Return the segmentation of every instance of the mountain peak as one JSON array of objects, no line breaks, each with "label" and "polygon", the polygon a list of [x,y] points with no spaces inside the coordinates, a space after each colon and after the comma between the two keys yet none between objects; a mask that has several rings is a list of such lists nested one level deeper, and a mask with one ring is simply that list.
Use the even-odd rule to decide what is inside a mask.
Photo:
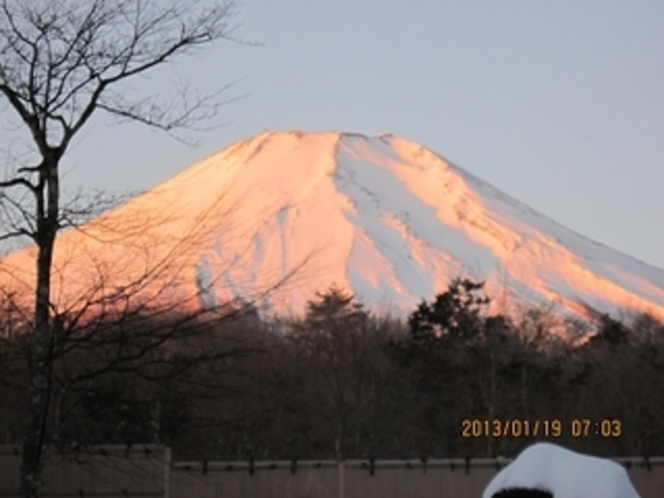
[{"label": "mountain peak", "polygon": [[[587,317],[594,312],[615,313],[620,307],[664,319],[664,271],[589,240],[561,226],[452,163],[420,144],[386,132],[376,136],[338,131],[317,133],[268,131],[236,143],[194,165],[150,191],[76,231],[64,234],[57,244],[55,284],[64,303],[78,300],[102,270],[112,272],[113,278],[105,276],[106,286],[126,286],[159,261],[164,268],[161,276],[140,291],[154,293],[156,286],[171,282],[170,299],[182,293],[194,294],[207,306],[235,298],[248,300],[260,296],[259,305],[264,312],[301,313],[307,301],[334,283],[354,293],[362,303],[406,314],[422,299],[431,299],[457,277],[471,277],[485,282],[496,307],[511,308],[522,302],[555,307],[566,314]],[[30,249],[6,257],[2,266],[29,283],[33,266]],[[103,227],[115,236],[98,236]],[[177,262],[166,260],[176,254]]]}]

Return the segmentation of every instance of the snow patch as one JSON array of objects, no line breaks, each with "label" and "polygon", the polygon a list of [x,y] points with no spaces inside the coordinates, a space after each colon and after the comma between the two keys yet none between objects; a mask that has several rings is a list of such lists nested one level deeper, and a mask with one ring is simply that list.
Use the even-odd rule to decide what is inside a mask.
[{"label": "snow patch", "polygon": [[219,304],[217,296],[215,292],[214,281],[209,262],[205,258],[196,267],[195,274],[196,284],[199,291],[199,296],[202,308],[207,310],[216,309]]}]

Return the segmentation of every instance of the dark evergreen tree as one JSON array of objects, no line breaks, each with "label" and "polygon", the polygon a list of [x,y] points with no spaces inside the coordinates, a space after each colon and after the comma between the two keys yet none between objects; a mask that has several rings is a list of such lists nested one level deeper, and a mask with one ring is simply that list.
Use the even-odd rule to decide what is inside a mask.
[{"label": "dark evergreen tree", "polygon": [[626,344],[629,339],[629,332],[623,323],[610,317],[609,315],[605,314],[600,317],[599,329],[597,335],[593,340],[604,342],[613,346],[618,346]]},{"label": "dark evergreen tree", "polygon": [[467,279],[454,279],[446,291],[437,295],[432,303],[423,301],[409,318],[408,322],[413,340],[419,342],[434,341],[448,337],[455,339],[469,340],[478,336],[483,329],[483,312],[490,299],[482,293],[484,284]]}]

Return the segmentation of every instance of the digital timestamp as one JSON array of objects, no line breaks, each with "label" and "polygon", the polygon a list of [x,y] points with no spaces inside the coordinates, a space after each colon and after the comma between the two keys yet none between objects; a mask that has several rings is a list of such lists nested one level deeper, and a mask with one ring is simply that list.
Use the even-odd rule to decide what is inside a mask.
[{"label": "digital timestamp", "polygon": [[587,418],[577,418],[567,422],[556,419],[467,419],[461,420],[461,435],[465,438],[479,438],[492,437],[496,438],[547,437],[557,438],[570,436],[574,438],[592,437],[613,438],[620,438],[623,433],[623,422],[619,419],[602,419],[598,420]]}]

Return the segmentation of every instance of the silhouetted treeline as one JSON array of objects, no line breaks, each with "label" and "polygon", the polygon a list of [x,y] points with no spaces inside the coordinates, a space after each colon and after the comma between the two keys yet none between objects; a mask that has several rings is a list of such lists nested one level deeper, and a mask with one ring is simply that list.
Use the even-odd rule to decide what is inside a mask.
[{"label": "silhouetted treeline", "polygon": [[[432,301],[422,303],[405,322],[371,314],[350,295],[334,287],[311,301],[303,318],[265,322],[249,311],[219,322],[183,324],[173,317],[150,317],[126,327],[117,321],[89,344],[53,367],[80,379],[66,396],[61,392],[56,440],[64,447],[100,443],[161,442],[173,446],[177,459],[215,459],[238,460],[338,458],[423,458],[512,456],[533,440],[551,440],[577,450],[600,455],[664,455],[664,326],[646,315],[619,320],[604,315],[591,325],[564,321],[540,310],[530,310],[517,319],[488,313],[488,299],[481,283],[458,279]],[[0,381],[2,438],[15,443],[26,404],[20,387],[30,367],[30,354],[22,346],[21,333],[6,333],[2,336]],[[177,325],[179,341],[141,354],[141,343]],[[107,358],[118,358],[116,348],[126,348],[122,365],[106,365],[113,370],[97,378],[93,375]]]}]

